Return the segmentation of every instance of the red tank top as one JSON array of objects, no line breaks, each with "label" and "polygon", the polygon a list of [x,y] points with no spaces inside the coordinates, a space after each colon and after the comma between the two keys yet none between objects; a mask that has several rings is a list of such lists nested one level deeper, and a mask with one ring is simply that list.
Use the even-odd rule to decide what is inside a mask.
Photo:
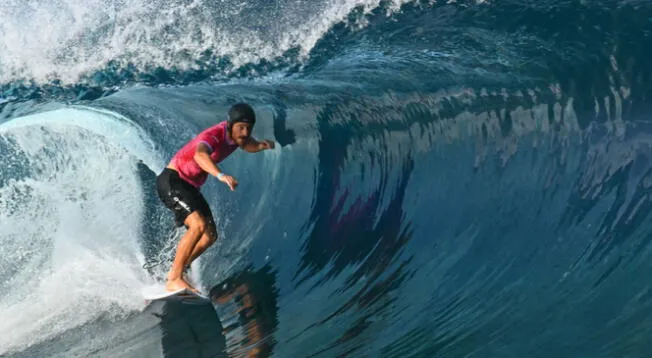
[{"label": "red tank top", "polygon": [[172,163],[179,173],[180,177],[194,186],[198,188],[206,181],[208,174],[198,165],[194,159],[195,152],[198,144],[203,143],[209,147],[211,160],[217,164],[230,155],[238,146],[227,136],[227,122],[224,121],[216,125],[208,128],[204,130],[186,144],[176,153],[172,159]]}]

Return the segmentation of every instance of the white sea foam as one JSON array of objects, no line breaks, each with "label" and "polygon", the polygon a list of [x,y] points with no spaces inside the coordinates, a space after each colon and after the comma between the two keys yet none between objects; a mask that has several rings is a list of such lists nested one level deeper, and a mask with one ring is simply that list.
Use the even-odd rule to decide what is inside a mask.
[{"label": "white sea foam", "polygon": [[0,126],[0,156],[5,164],[0,183],[0,306],[0,355],[15,350],[21,350],[97,319],[120,319],[144,307],[140,290],[149,280],[141,267],[143,260],[138,242],[144,213],[142,187],[135,165],[139,159],[154,165],[161,165],[139,130],[127,122],[100,112],[76,109],[63,109],[16,119]]},{"label": "white sea foam", "polygon": [[[360,7],[368,12],[378,7],[381,0],[323,0],[319,1],[277,0],[270,2],[248,3],[237,0],[208,1],[202,0],[143,1],[105,0],[7,0],[0,13],[0,83],[9,83],[20,79],[44,83],[56,79],[65,84],[78,82],[84,76],[105,68],[110,61],[123,66],[130,64],[143,71],[158,67],[169,69],[190,69],[203,66],[201,56],[207,50],[219,57],[228,56],[236,68],[244,64],[273,59],[282,55],[289,49],[298,48],[300,56],[305,56],[334,24],[345,20],[354,9]],[[389,8],[391,13],[410,0],[393,0]],[[355,25],[365,25],[360,21],[354,21]]]}]

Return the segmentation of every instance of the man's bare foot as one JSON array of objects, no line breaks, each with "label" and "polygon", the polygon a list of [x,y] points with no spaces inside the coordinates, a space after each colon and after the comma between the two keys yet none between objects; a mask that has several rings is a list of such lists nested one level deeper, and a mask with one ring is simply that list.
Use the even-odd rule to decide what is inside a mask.
[{"label": "man's bare foot", "polygon": [[166,289],[169,291],[175,291],[181,289],[188,289],[196,293],[199,293],[198,290],[193,287],[183,279],[181,278],[179,279],[173,280],[169,280],[166,285]]}]

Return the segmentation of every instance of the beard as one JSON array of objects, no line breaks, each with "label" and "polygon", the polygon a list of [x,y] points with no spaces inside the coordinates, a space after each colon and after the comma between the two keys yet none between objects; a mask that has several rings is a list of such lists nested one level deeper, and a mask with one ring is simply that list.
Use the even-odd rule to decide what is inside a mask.
[{"label": "beard", "polygon": [[237,145],[242,146],[246,144],[249,140],[249,138],[247,137],[241,136],[243,137],[239,137],[234,140],[235,141]]}]

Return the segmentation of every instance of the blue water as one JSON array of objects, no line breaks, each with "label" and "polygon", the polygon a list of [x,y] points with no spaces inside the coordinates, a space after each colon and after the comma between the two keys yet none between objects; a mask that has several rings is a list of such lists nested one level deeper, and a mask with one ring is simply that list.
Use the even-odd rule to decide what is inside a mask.
[{"label": "blue water", "polygon": [[[125,2],[115,0],[24,2],[9,0],[0,17],[0,357],[648,357],[652,314],[652,217],[652,5],[643,1],[478,1],[278,0],[274,2],[205,1]],[[212,179],[202,189],[215,215],[221,240],[195,263],[190,274],[212,297],[212,305],[144,305],[140,290],[166,274],[182,230],[174,230],[172,217],[155,196],[155,178],[176,150],[200,130],[222,120],[228,107],[239,100],[253,104],[259,119],[253,135],[275,140],[277,149],[254,154],[235,152],[221,167],[241,182],[235,193]]]}]

